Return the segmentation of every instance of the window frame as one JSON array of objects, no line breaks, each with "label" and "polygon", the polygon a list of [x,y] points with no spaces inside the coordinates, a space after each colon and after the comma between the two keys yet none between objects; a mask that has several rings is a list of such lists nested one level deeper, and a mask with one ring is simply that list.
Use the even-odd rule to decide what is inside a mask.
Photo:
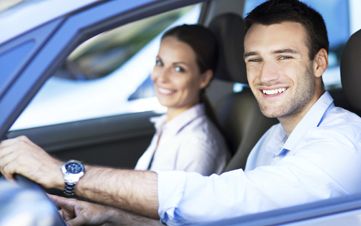
[{"label": "window frame", "polygon": [[162,1],[138,0],[129,2],[119,1],[100,1],[91,7],[86,7],[61,17],[65,21],[52,32],[48,39],[38,43],[41,47],[19,74],[16,80],[14,80],[0,100],[1,117],[0,120],[0,136],[4,137],[6,133],[17,118],[46,81],[50,77],[66,58],[79,44],[93,36],[103,32],[128,23],[151,16],[167,11],[202,2],[205,0],[186,0],[180,1],[174,0]]}]

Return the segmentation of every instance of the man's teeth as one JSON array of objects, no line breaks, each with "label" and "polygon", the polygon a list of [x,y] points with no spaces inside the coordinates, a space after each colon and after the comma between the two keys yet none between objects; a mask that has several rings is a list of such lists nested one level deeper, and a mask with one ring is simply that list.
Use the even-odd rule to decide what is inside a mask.
[{"label": "man's teeth", "polygon": [[282,93],[287,89],[285,88],[279,88],[277,89],[263,90],[262,91],[264,94],[268,95],[272,95]]}]

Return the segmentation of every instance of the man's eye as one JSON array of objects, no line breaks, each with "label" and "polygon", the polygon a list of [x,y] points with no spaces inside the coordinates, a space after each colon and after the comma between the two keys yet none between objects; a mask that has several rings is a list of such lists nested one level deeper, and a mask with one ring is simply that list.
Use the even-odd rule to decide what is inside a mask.
[{"label": "man's eye", "polygon": [[175,69],[176,72],[181,72],[179,73],[185,72],[185,69],[184,68],[180,66],[176,66]]},{"label": "man's eye", "polygon": [[278,60],[284,60],[291,59],[294,57],[288,56],[280,56],[279,55]]},{"label": "man's eye", "polygon": [[253,63],[256,62],[254,63],[259,62],[260,62],[263,60],[260,58],[251,58],[246,61],[248,62]]}]

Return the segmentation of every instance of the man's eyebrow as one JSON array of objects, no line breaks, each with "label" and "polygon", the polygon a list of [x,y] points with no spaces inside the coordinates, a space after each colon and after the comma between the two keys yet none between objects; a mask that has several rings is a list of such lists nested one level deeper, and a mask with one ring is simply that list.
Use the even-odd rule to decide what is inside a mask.
[{"label": "man's eyebrow", "polygon": [[244,53],[244,58],[246,58],[250,56],[258,55],[257,52],[253,51],[249,52]]},{"label": "man's eyebrow", "polygon": [[[294,54],[299,54],[299,52],[295,50],[290,48],[285,48],[287,49],[281,49],[272,51],[273,54],[287,53]],[[252,56],[258,55],[259,54],[255,51],[252,51],[244,53],[244,58],[246,58]]]},{"label": "man's eyebrow", "polygon": [[298,54],[299,52],[293,49],[287,48],[286,49],[282,49],[273,51],[272,53],[278,54],[283,53],[285,53]]}]

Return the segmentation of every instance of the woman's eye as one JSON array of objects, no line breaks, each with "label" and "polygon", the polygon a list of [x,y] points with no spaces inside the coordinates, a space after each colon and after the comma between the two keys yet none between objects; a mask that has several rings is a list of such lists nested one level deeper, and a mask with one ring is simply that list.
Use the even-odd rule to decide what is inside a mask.
[{"label": "woman's eye", "polygon": [[155,64],[157,66],[162,66],[162,63],[160,59],[156,59]]},{"label": "woman's eye", "polygon": [[180,66],[176,66],[175,69],[176,72],[181,72],[179,73],[185,72],[185,69],[184,68]]}]

